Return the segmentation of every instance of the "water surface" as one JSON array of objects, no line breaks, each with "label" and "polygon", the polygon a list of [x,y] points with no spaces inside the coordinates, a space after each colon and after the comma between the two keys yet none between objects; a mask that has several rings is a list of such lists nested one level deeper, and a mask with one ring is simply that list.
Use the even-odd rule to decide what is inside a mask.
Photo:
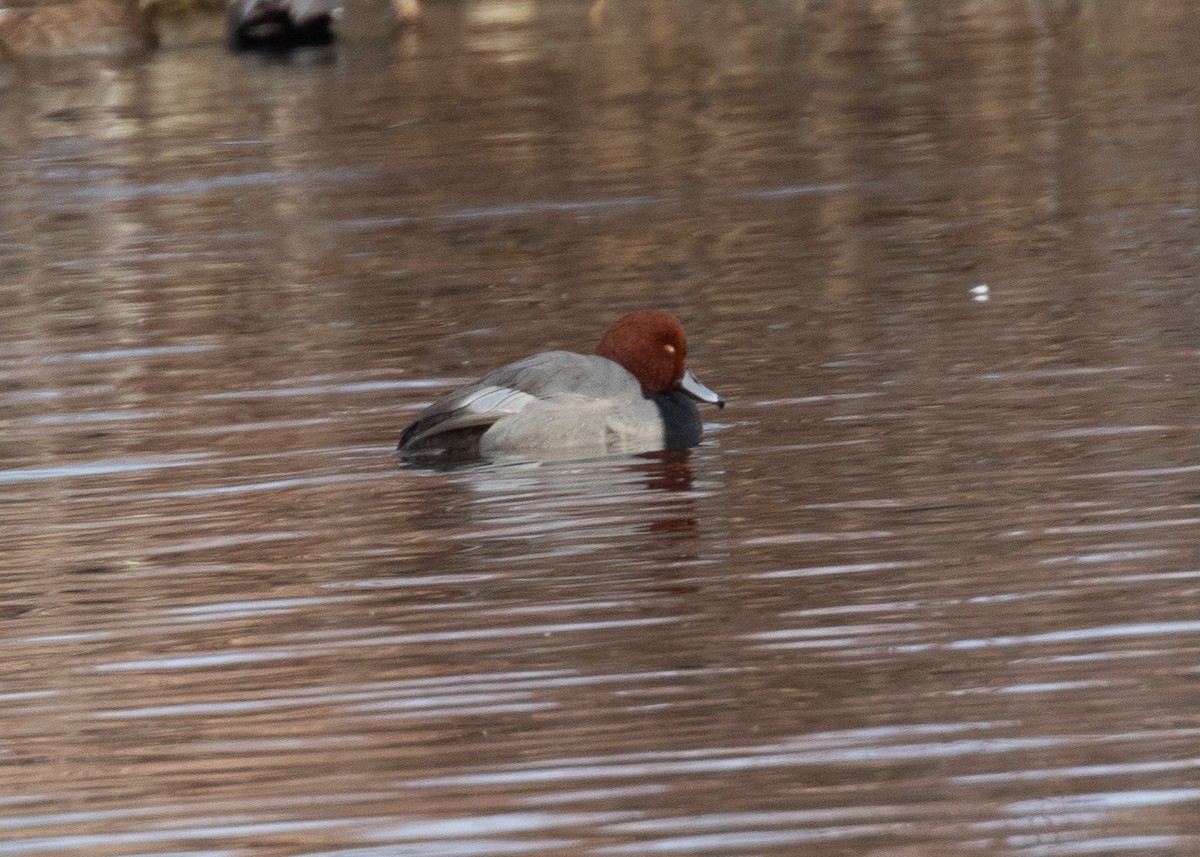
[{"label": "water surface", "polygon": [[[10,68],[0,84],[0,552],[0,855],[420,857],[680,854],[898,857],[1200,854],[1200,433],[1196,269],[1200,232],[1200,54],[1191,4],[610,3],[430,2],[424,26],[397,39],[273,59],[227,56],[217,38],[182,35],[144,62]],[[617,315],[650,306],[675,310],[688,325],[692,368],[731,405],[706,411],[706,443],[687,453],[434,471],[402,466],[391,453],[401,428],[435,396],[504,362],[547,348],[588,349]]]}]

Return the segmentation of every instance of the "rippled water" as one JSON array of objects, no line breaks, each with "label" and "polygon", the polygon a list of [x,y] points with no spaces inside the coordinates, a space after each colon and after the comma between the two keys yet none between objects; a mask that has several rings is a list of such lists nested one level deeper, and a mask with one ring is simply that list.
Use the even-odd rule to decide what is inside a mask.
[{"label": "rippled water", "polygon": [[[227,56],[218,38],[186,33],[138,64],[11,67],[0,81],[0,710],[0,854],[200,857],[658,854],[918,857],[1200,854],[1200,292],[1200,53],[1191,3],[557,3],[430,0],[424,26],[396,40],[270,60]],[[401,466],[391,451],[405,422],[451,385],[537,349],[591,349],[601,329],[623,311],[669,307],[688,324],[692,367],[731,404],[707,411],[707,441],[691,453],[438,471]]]}]

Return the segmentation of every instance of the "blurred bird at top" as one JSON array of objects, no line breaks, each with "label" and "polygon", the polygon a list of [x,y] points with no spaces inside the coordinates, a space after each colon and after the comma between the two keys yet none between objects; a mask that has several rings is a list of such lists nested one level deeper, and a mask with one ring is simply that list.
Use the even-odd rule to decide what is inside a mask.
[{"label": "blurred bird at top", "polygon": [[330,44],[344,16],[362,13],[369,17],[383,16],[382,27],[418,22],[421,14],[420,0],[228,0],[228,37],[231,50],[242,51],[259,49],[272,50],[286,50],[295,47]]}]

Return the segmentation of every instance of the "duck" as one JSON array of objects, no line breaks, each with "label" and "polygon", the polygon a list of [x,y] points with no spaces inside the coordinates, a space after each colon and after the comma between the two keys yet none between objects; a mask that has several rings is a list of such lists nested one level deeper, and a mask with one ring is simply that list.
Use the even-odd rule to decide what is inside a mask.
[{"label": "duck", "polygon": [[13,59],[81,54],[129,55],[145,52],[157,47],[158,39],[150,17],[138,0],[75,0],[75,2],[41,4],[18,8],[0,8],[0,59]]},{"label": "duck", "polygon": [[603,333],[593,355],[560,350],[539,353],[503,366],[437,400],[404,429],[397,448],[403,458],[581,458],[694,447],[700,442],[703,428],[696,402],[725,407],[724,399],[701,382],[687,367],[687,339],[682,325],[675,315],[658,309],[624,314]]},{"label": "duck", "polygon": [[299,47],[327,45],[334,41],[336,23],[347,11],[366,21],[383,14],[389,30],[397,24],[417,23],[421,16],[420,0],[311,0],[229,0],[227,7],[227,27],[229,48],[236,52],[256,50],[288,50]]}]

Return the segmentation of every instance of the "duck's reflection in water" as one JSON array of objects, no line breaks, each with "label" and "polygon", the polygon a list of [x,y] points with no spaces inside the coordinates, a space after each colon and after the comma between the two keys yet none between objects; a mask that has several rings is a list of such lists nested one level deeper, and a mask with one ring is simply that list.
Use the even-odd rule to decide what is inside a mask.
[{"label": "duck's reflection in water", "polygon": [[[424,530],[439,532],[452,541],[471,544],[488,543],[490,548],[484,562],[511,562],[523,557],[593,555],[615,548],[628,549],[632,541],[639,541],[644,555],[666,559],[664,549],[677,561],[686,557],[676,556],[680,547],[695,537],[702,517],[697,507],[718,490],[722,476],[718,457],[707,449],[665,451],[581,461],[514,461],[460,465],[414,482],[431,493],[413,523]],[[514,551],[501,549],[506,542]]]}]

